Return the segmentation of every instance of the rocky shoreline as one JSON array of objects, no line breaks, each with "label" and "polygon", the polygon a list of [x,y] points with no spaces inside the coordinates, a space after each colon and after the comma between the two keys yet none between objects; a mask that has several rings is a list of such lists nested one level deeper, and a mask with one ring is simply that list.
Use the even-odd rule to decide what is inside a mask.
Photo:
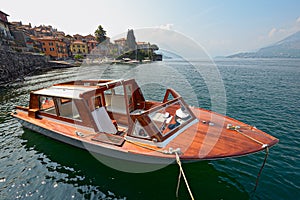
[{"label": "rocky shoreline", "polygon": [[45,56],[38,54],[22,53],[11,51],[0,50],[0,85],[8,84],[9,83],[24,79],[24,77],[37,72],[46,71],[56,68],[74,67],[75,66],[64,62],[48,62]]}]

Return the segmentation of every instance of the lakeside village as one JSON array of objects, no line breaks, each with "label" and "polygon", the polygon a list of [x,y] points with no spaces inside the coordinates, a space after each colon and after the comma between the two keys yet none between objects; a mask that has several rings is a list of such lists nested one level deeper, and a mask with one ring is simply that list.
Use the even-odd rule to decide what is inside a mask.
[{"label": "lakeside village", "polygon": [[13,51],[18,52],[44,55],[47,61],[60,62],[72,64],[81,64],[83,60],[87,64],[116,63],[121,63],[131,64],[156,61],[162,61],[162,55],[155,52],[159,49],[157,45],[146,42],[136,42],[133,30],[128,30],[127,38],[121,38],[114,40],[114,43],[111,42],[109,37],[106,36],[106,32],[100,24],[95,32],[95,36],[91,34],[85,36],[78,34],[72,36],[56,29],[49,25],[47,26],[43,25],[32,27],[30,22],[27,26],[21,22],[9,22],[8,19],[9,15],[1,11],[0,12],[0,49],[6,51]]}]

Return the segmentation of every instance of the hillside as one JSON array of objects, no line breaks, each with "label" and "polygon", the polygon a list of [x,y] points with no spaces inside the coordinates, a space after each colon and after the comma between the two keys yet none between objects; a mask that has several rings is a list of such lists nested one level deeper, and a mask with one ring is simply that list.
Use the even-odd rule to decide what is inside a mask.
[{"label": "hillside", "polygon": [[252,52],[240,53],[229,56],[227,57],[230,58],[280,58],[300,58],[300,31],[297,32],[276,43],[272,45],[262,48],[256,52]]}]

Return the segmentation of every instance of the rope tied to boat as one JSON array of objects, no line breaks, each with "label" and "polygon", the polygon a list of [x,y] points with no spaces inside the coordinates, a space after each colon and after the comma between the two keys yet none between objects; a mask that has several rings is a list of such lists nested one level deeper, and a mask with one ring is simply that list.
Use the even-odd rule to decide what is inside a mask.
[{"label": "rope tied to boat", "polygon": [[177,186],[176,192],[176,196],[178,199],[178,194],[180,182],[181,176],[182,175],[184,179],[185,183],[189,193],[192,200],[194,200],[194,198],[190,188],[186,177],[182,167],[180,158],[177,152],[175,152],[176,157],[176,161],[179,166],[180,171],[179,174]]},{"label": "rope tied to boat", "polygon": [[265,157],[263,163],[258,173],[256,180],[255,186],[252,192],[252,194],[251,196],[252,198],[255,193],[258,186],[259,180],[263,169],[266,163],[269,153],[269,148],[268,144],[266,144],[246,134],[239,130],[241,128],[238,126],[234,126],[230,124],[227,124],[227,129],[233,130],[244,136],[261,145],[263,146],[260,148],[264,149],[264,147],[266,152]]},{"label": "rope tied to boat", "polygon": [[263,169],[266,163],[269,153],[269,147],[266,147],[265,151],[266,151],[265,157],[262,165],[258,173],[256,180],[255,186],[252,192],[252,194],[251,196],[252,198],[255,193],[258,186],[259,180]]},{"label": "rope tied to boat", "polygon": [[180,183],[181,175],[183,175],[184,180],[189,193],[192,200],[194,200],[194,198],[190,188],[186,177],[183,170],[181,162],[179,155],[179,154],[183,154],[182,153],[180,148],[173,149],[175,148],[170,147],[167,151],[167,149],[163,150],[156,149],[149,146],[146,146],[140,143],[132,141],[125,139],[128,142],[138,146],[146,149],[151,150],[164,154],[175,155],[176,161],[179,167],[179,175],[177,185],[176,193],[176,197],[178,198],[178,194]]},{"label": "rope tied to boat", "polygon": [[268,144],[266,144],[246,134],[241,131],[240,130],[240,126],[234,126],[230,124],[227,124],[227,129],[236,131],[237,132],[242,135],[255,142],[263,146],[261,147],[264,148],[268,147]]}]

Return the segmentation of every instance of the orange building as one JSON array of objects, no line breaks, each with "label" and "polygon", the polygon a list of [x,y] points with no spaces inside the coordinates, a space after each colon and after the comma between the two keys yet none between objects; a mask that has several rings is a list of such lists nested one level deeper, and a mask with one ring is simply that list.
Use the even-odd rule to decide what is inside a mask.
[{"label": "orange building", "polygon": [[66,43],[59,39],[52,37],[42,37],[44,38],[39,38],[38,40],[42,45],[42,50],[45,54],[46,55],[56,59],[67,58],[68,56],[67,51],[67,47]]},{"label": "orange building", "polygon": [[86,36],[84,36],[84,39],[87,43],[89,41],[96,40],[95,36],[92,35],[90,34]]},{"label": "orange building", "polygon": [[88,48],[88,52],[90,53],[95,47],[96,49],[96,47],[98,44],[98,42],[94,40],[91,40],[87,42]]}]

